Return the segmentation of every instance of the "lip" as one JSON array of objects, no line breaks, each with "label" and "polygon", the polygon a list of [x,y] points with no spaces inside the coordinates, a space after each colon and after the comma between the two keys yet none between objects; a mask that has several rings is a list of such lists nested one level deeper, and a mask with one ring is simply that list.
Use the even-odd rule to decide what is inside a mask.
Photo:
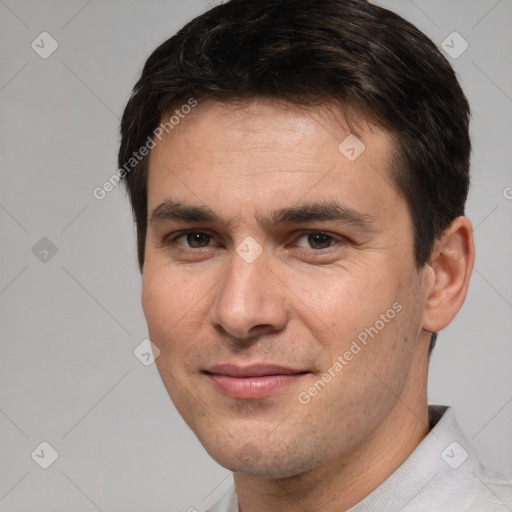
[{"label": "lip", "polygon": [[241,367],[236,365],[227,364],[213,366],[205,372],[216,388],[221,393],[232,398],[243,399],[255,399],[268,397],[282,389],[295,383],[306,374],[310,372],[302,370],[294,369],[277,365],[259,364]]}]

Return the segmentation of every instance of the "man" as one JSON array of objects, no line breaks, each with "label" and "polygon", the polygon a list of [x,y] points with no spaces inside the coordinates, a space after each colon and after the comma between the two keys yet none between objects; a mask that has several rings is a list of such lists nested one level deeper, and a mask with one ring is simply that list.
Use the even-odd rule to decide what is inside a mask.
[{"label": "man", "polygon": [[465,299],[474,259],[472,224],[463,214],[469,183],[469,106],[450,66],[430,40],[398,15],[359,0],[232,0],[196,18],[151,54],[123,115],[119,161],[137,225],[139,265],[142,272],[142,302],[151,340],[161,353],[155,363],[173,403],[210,455],[234,474],[234,486],[212,510],[217,512],[308,511],[499,511],[512,509],[512,482],[482,466],[459,429],[450,408],[427,405],[428,360],[437,333],[451,322]]}]

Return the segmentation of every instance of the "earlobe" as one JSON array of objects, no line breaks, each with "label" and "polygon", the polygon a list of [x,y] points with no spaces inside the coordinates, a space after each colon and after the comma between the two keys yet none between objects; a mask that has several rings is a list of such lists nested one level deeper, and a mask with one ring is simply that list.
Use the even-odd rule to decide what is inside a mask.
[{"label": "earlobe", "polygon": [[442,236],[435,242],[430,261],[426,270],[430,274],[427,278],[425,308],[424,307],[423,328],[428,331],[436,332],[447,326],[452,320],[462,305],[466,296],[474,261],[475,253],[473,235],[473,230],[470,220],[462,216],[453,220],[451,224],[447,227]]}]

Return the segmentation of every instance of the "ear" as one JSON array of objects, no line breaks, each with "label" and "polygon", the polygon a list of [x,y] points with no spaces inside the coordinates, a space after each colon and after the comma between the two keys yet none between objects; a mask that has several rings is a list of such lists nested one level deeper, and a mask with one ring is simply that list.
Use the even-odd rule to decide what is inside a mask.
[{"label": "ear", "polygon": [[429,262],[425,267],[426,277],[426,297],[423,320],[423,328],[430,332],[436,332],[446,327],[452,320],[462,305],[466,296],[474,263],[475,253],[472,223],[465,217],[461,216],[453,220],[440,237],[435,243]]}]

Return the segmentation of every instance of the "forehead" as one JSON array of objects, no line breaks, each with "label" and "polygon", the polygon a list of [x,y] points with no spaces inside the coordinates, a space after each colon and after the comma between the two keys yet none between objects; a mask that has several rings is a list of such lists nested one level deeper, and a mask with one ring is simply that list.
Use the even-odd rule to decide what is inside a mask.
[{"label": "forehead", "polygon": [[[250,101],[229,103],[207,100],[178,118],[173,112],[178,113],[180,109],[175,109],[161,118],[161,126],[171,119],[175,126],[169,126],[163,135],[164,143],[171,143],[174,138],[181,143],[190,141],[190,136],[198,136],[200,141],[214,140],[226,147],[238,146],[241,150],[245,142],[267,141],[267,149],[273,145],[269,143],[273,139],[276,148],[281,151],[285,148],[281,143],[285,143],[286,147],[297,145],[296,150],[312,150],[304,142],[307,137],[313,146],[326,141],[328,137],[333,138],[329,143],[342,140],[351,133],[372,145],[374,150],[387,150],[392,147],[392,138],[388,133],[369,120],[368,116],[358,113],[354,108],[331,104],[310,107],[297,105],[280,100],[257,98]],[[227,129],[231,137],[225,136]]]},{"label": "forehead", "polygon": [[158,141],[150,153],[148,184],[148,212],[170,196],[196,205],[205,204],[236,215],[249,210],[252,204],[257,210],[274,210],[279,206],[322,200],[329,201],[341,201],[345,207],[373,215],[380,207],[392,206],[399,200],[389,173],[393,143],[390,134],[363,119],[350,116],[357,133],[351,133],[345,114],[338,109],[323,107],[305,108],[285,103],[260,99],[243,106],[212,102],[201,103]]}]

